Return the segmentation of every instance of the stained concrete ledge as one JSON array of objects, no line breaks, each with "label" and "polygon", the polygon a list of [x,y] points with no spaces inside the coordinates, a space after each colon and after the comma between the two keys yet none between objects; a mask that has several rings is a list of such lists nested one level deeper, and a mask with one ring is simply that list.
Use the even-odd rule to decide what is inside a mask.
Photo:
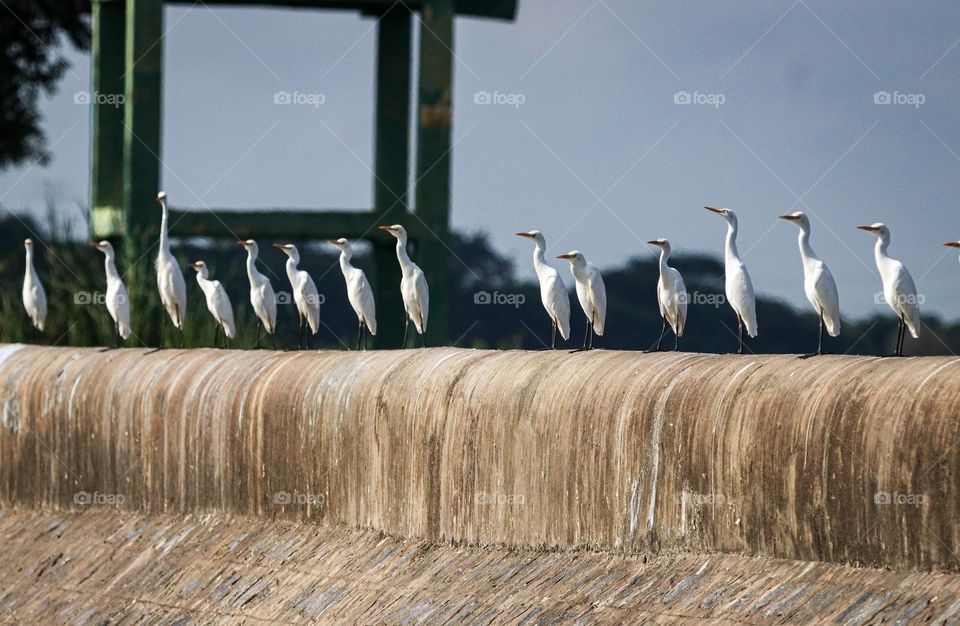
[{"label": "stained concrete ledge", "polygon": [[960,576],[897,572],[743,556],[683,554],[652,557],[613,555],[604,552],[491,549],[399,540],[378,533],[313,524],[216,515],[141,515],[94,506],[81,513],[5,510],[0,517],[0,619],[9,624],[45,623],[136,624],[276,623],[407,624],[574,623],[578,624],[669,623],[689,624],[898,623],[960,624]]}]

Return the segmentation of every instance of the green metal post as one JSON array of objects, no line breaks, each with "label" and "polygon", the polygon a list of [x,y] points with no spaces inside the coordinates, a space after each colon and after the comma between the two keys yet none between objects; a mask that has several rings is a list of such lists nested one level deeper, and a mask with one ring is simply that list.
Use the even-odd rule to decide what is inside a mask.
[{"label": "green metal post", "polygon": [[[409,175],[409,143],[411,71],[411,15],[406,6],[398,3],[380,17],[378,24],[378,46],[377,53],[374,206],[374,219],[380,224],[401,223],[410,230],[407,190]],[[373,238],[374,280],[377,304],[378,332],[376,342],[377,348],[396,348],[401,344],[405,312],[400,291],[401,273],[395,251],[395,239],[391,236]]]},{"label": "green metal post", "polygon": [[123,149],[125,21],[123,0],[98,0],[92,4],[92,91],[90,95],[92,144],[91,199],[91,224],[94,238],[117,237],[123,232]]},{"label": "green metal post", "polygon": [[163,44],[163,0],[126,0],[126,51],[124,149],[124,251],[125,265],[121,272],[126,275],[132,303],[134,333],[145,342],[154,343],[158,338],[161,309],[152,266],[159,232],[160,212],[155,202],[160,176],[162,60]]},{"label": "green metal post", "polygon": [[420,29],[420,63],[417,125],[418,133],[415,199],[417,215],[427,228],[420,242],[421,264],[431,288],[431,306],[428,333],[429,345],[440,345],[448,341],[450,255],[448,249],[452,244],[449,231],[450,219],[451,129],[454,32],[455,0],[424,0],[422,11],[423,24]]}]

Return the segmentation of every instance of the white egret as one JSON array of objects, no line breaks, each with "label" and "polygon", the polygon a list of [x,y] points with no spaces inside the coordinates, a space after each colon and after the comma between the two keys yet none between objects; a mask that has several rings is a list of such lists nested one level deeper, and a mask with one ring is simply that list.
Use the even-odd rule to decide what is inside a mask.
[{"label": "white egret", "polygon": [[551,320],[552,327],[550,348],[555,349],[556,337],[558,329],[564,341],[568,340],[570,335],[570,309],[568,293],[558,271],[547,263],[544,256],[546,249],[545,239],[542,233],[536,230],[525,232],[516,232],[518,236],[528,238],[534,241],[535,247],[533,258],[534,267],[540,285],[541,301]]},{"label": "white egret", "polygon": [[887,251],[890,241],[890,231],[883,223],[875,223],[868,226],[857,226],[858,229],[874,234],[878,239],[875,245],[875,261],[882,280],[884,299],[898,317],[898,334],[894,356],[903,356],[903,346],[906,329],[909,329],[911,336],[915,339],[919,338],[920,330],[920,321],[919,302],[914,281],[905,266],[899,261],[888,256]]},{"label": "white egret", "polygon": [[[288,258],[285,265],[288,278],[291,284],[295,304],[298,310],[299,323],[298,346],[302,350],[305,334],[307,349],[310,349],[310,336],[315,334],[319,331],[320,317],[320,296],[313,280],[307,272],[298,268],[300,257],[298,250],[294,244],[276,244],[272,245],[286,254]],[[306,331],[309,324],[309,332]]]},{"label": "white egret", "polygon": [[127,340],[132,333],[129,296],[115,264],[115,250],[109,241],[103,240],[99,242],[91,242],[90,246],[99,250],[105,255],[106,293],[105,303],[109,313],[114,322],[114,326],[116,341],[116,347],[119,348],[121,338]]},{"label": "white egret", "polygon": [[663,319],[663,325],[654,351],[659,351],[668,322],[675,335],[675,351],[679,349],[679,338],[683,335],[687,313],[688,294],[682,277],[679,271],[668,265],[672,245],[664,237],[646,242],[660,248],[659,269],[659,278],[657,286],[657,297],[660,313]]},{"label": "white egret", "polygon": [[758,331],[756,308],[756,301],[752,284],[745,265],[741,260],[736,245],[736,240],[738,229],[738,222],[735,213],[727,208],[717,208],[706,206],[706,209],[722,216],[728,225],[725,243],[725,294],[728,301],[736,313],[738,322],[738,354],[742,354],[744,346],[743,339],[743,330],[745,325],[750,338],[757,337]]},{"label": "white egret", "polygon": [[830,337],[838,337],[841,327],[839,296],[835,281],[827,266],[816,254],[810,245],[810,220],[801,210],[791,214],[779,216],[779,219],[794,222],[800,229],[798,243],[803,266],[805,295],[819,317],[819,331],[817,349],[815,353],[802,355],[800,359],[822,354],[822,338],[825,325]]},{"label": "white egret", "polygon": [[587,262],[583,254],[576,250],[557,256],[558,259],[565,259],[570,262],[571,272],[575,280],[577,296],[583,310],[587,317],[587,327],[582,350],[592,349],[594,331],[599,336],[603,336],[607,304],[605,286],[599,270],[591,263]]},{"label": "white egret", "polygon": [[[277,350],[276,335],[277,309],[275,292],[268,278],[256,268],[256,262],[258,255],[258,246],[253,239],[238,240],[237,244],[243,247],[247,253],[246,268],[250,286],[250,300],[255,313],[263,328],[272,336],[273,348]],[[260,348],[261,328],[258,324],[256,346]]]},{"label": "white egret", "polygon": [[340,251],[339,263],[346,282],[348,300],[357,315],[359,323],[357,349],[366,348],[365,329],[375,336],[377,331],[374,296],[370,285],[363,271],[351,265],[352,247],[348,240],[344,238],[327,241],[337,247]]},{"label": "white egret", "polygon": [[[180,330],[180,343],[183,348],[184,321],[187,304],[187,296],[185,280],[175,258],[171,253],[168,238],[168,221],[169,217],[165,192],[161,191],[157,196],[157,201],[160,205],[162,212],[159,249],[155,264],[157,275],[157,284],[163,306],[176,328]],[[165,318],[161,316],[160,346],[162,349],[164,340]]]},{"label": "white egret", "polygon": [[402,225],[396,224],[391,226],[380,226],[379,229],[388,232],[397,239],[396,252],[402,273],[401,284],[401,293],[406,314],[402,347],[406,347],[409,322],[412,320],[416,329],[422,340],[424,348],[426,345],[425,334],[427,327],[429,308],[429,293],[427,281],[423,272],[409,257],[406,249],[407,241],[407,232]]},{"label": "white egret", "polygon": [[34,265],[34,243],[30,238],[24,240],[26,268],[22,291],[23,304],[31,321],[33,332],[33,340],[36,344],[37,336],[37,331],[43,332],[47,313],[47,301],[44,289]]},{"label": "white egret", "polygon": [[217,339],[220,329],[224,334],[224,347],[227,347],[226,339],[233,339],[236,333],[236,329],[233,310],[229,297],[219,280],[209,280],[209,271],[204,261],[199,260],[189,264],[197,272],[196,276],[197,282],[205,297],[207,307],[216,322],[214,340],[214,347],[217,348]]}]

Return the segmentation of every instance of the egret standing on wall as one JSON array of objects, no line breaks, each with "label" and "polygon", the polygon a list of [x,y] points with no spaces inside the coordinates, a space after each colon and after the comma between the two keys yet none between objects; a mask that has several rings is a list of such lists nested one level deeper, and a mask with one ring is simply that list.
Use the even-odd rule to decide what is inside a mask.
[{"label": "egret standing on wall", "polygon": [[37,332],[43,332],[47,313],[47,301],[45,291],[34,266],[34,243],[30,238],[24,240],[26,268],[22,291],[22,298],[25,309],[31,321],[33,337],[33,343],[37,342]]},{"label": "egret standing on wall", "polygon": [[788,215],[780,215],[779,219],[793,222],[800,228],[799,247],[803,265],[805,294],[819,318],[819,331],[817,349],[815,353],[802,355],[800,359],[822,354],[822,338],[825,325],[829,335],[835,337],[839,336],[841,325],[839,299],[837,287],[833,277],[827,266],[816,254],[810,245],[810,222],[805,213],[798,211]]},{"label": "egret standing on wall", "polygon": [[737,218],[734,212],[726,208],[717,208],[706,206],[706,209],[722,216],[728,225],[725,243],[725,295],[737,315],[738,325],[738,354],[742,354],[744,346],[743,339],[743,330],[745,325],[748,335],[752,338],[756,337],[758,333],[756,310],[756,302],[753,287],[745,265],[740,259],[736,245],[738,226]]},{"label": "egret standing on wall", "polygon": [[406,314],[402,347],[406,347],[409,322],[412,320],[416,329],[422,340],[424,348],[426,347],[425,334],[427,326],[429,307],[429,292],[427,282],[423,272],[409,257],[406,249],[407,241],[407,233],[403,226],[397,224],[390,226],[380,226],[379,229],[388,232],[397,239],[396,252],[402,273],[401,284],[401,293]]},{"label": "egret standing on wall", "polygon": [[660,313],[663,319],[662,329],[654,351],[659,351],[668,322],[675,335],[675,351],[679,351],[679,338],[683,335],[687,313],[688,294],[682,277],[679,271],[668,265],[671,248],[669,241],[663,238],[646,242],[660,248],[659,269],[659,278],[657,288],[657,296]]},{"label": "egret standing on wall", "polygon": [[226,340],[235,338],[236,330],[233,311],[229,297],[219,280],[209,280],[209,271],[204,261],[200,260],[189,264],[197,273],[197,281],[205,297],[207,307],[216,322],[214,340],[214,345],[216,349],[218,335],[221,328],[224,334],[224,348],[228,347]]},{"label": "egret standing on wall", "polygon": [[587,262],[582,253],[576,250],[564,254],[556,257],[560,259],[565,259],[570,262],[571,272],[575,280],[577,296],[583,310],[587,318],[587,327],[582,350],[593,349],[593,333],[603,337],[607,303],[605,287],[600,271],[591,263]]},{"label": "egret standing on wall", "polygon": [[306,347],[310,350],[310,336],[315,334],[319,331],[320,315],[320,296],[313,280],[307,272],[299,269],[300,256],[295,244],[276,244],[272,246],[279,249],[287,255],[286,270],[293,292],[294,301],[298,311],[299,322],[298,343],[298,348],[303,349],[304,337],[306,335]]},{"label": "egret standing on wall", "polygon": [[569,298],[564,284],[557,270],[546,263],[544,255],[546,250],[545,238],[541,232],[536,230],[525,232],[518,232],[516,235],[534,240],[535,246],[533,258],[534,266],[540,286],[541,297],[542,303],[550,318],[552,327],[550,348],[555,349],[556,337],[558,328],[564,341],[568,340],[570,335],[570,313]]},{"label": "egret standing on wall", "polygon": [[363,271],[351,265],[352,247],[346,238],[334,239],[327,242],[337,247],[340,251],[339,263],[346,282],[348,300],[357,315],[359,322],[357,349],[366,348],[365,329],[375,336],[377,331],[374,296],[370,285]]},{"label": "egret standing on wall", "polygon": [[90,246],[99,250],[105,255],[105,270],[107,286],[105,304],[114,323],[115,336],[116,340],[115,347],[119,348],[121,338],[125,340],[131,335],[132,331],[130,315],[130,304],[127,291],[115,265],[115,250],[109,241],[104,240],[99,242],[91,242]]},{"label": "egret standing on wall", "polygon": [[884,297],[886,302],[898,317],[898,333],[894,356],[903,356],[903,346],[906,329],[909,329],[911,336],[915,339],[919,338],[920,330],[920,319],[919,304],[914,281],[905,266],[899,261],[888,256],[887,251],[890,241],[890,231],[883,223],[875,223],[868,226],[857,226],[858,229],[874,234],[878,239],[875,245],[875,261],[882,280]]},{"label": "egret standing on wall", "polygon": [[261,326],[272,336],[273,348],[277,350],[276,337],[276,331],[277,309],[275,292],[268,278],[256,269],[256,262],[258,255],[258,246],[253,239],[238,240],[237,244],[243,247],[247,253],[246,268],[250,286],[250,300],[255,313],[260,323],[257,328],[257,335],[256,346],[260,348]]},{"label": "egret standing on wall", "polygon": [[[175,258],[171,253],[168,240],[168,211],[165,192],[161,191],[157,196],[157,201],[160,205],[162,212],[160,238],[158,255],[155,262],[158,288],[164,308],[171,319],[175,327],[180,330],[180,347],[183,348],[184,321],[187,303],[186,285],[184,278]],[[164,340],[165,318],[161,316],[160,342],[159,347],[163,347]]]}]

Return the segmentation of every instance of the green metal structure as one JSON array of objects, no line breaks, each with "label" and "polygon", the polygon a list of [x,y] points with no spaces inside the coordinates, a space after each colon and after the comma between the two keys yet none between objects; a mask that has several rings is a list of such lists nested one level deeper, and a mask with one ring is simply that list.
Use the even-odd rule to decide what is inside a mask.
[{"label": "green metal structure", "polygon": [[[207,0],[208,5],[260,6],[352,10],[377,19],[377,39],[374,206],[368,211],[303,211],[171,210],[172,235],[181,236],[318,239],[343,236],[371,240],[374,253],[374,283],[380,329],[377,347],[397,347],[402,332],[403,310],[399,291],[400,269],[394,256],[394,238],[375,229],[379,223],[404,223],[416,245],[418,260],[433,288],[427,341],[436,346],[447,340],[448,312],[449,231],[454,17],[462,15],[512,20],[516,12],[517,0]],[[154,198],[160,188],[164,14],[162,0],[93,0],[93,93],[125,95],[123,108],[93,100],[92,139],[91,218],[94,237],[120,239],[129,283],[153,285],[152,263],[159,230],[159,217]],[[414,212],[410,211],[408,188],[410,168],[410,102],[412,67],[412,20],[419,13],[420,41],[417,96]],[[134,307],[157,315],[139,315],[134,332],[152,342],[159,331],[159,300],[153,289],[133,289]]]}]

